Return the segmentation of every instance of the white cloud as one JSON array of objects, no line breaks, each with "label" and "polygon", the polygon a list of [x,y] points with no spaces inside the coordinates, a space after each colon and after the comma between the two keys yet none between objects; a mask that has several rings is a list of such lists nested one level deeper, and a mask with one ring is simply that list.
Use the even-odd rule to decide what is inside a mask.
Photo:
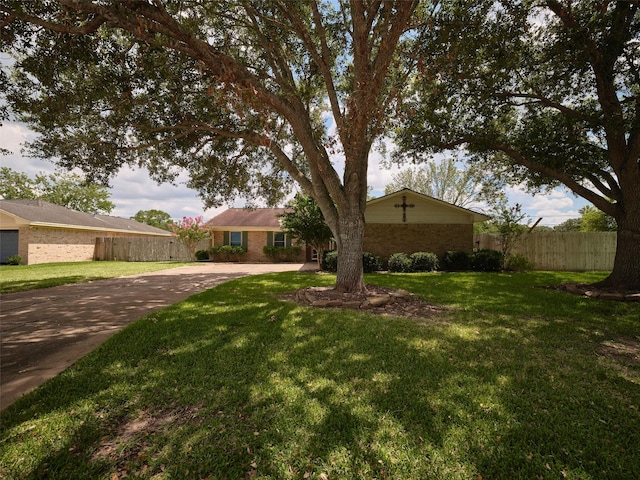
[{"label": "white cloud", "polygon": [[532,195],[528,193],[521,187],[507,187],[507,194],[510,204],[521,203],[524,212],[526,212],[534,223],[538,218],[542,218],[539,225],[548,226],[552,227],[571,218],[576,218],[580,217],[579,209],[589,203],[585,200],[576,196],[565,188],[556,188],[548,192]]},{"label": "white cloud", "polygon": [[567,196],[543,196],[539,194],[534,196],[532,200],[528,205],[528,210],[539,211],[545,211],[551,209],[573,208],[573,200]]},{"label": "white cloud", "polygon": [[27,127],[17,123],[9,123],[0,126],[0,144],[3,148],[7,149],[15,154],[19,153],[22,143],[28,139],[30,132]]}]

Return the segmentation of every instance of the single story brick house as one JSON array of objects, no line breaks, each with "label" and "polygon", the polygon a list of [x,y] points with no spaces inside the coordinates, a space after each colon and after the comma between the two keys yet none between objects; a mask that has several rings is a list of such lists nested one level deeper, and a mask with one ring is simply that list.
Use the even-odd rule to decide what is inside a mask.
[{"label": "single story brick house", "polygon": [[409,254],[416,252],[431,252],[440,256],[449,251],[473,251],[473,223],[488,221],[490,217],[408,189],[404,189],[388,195],[371,200],[366,204],[365,217],[364,251],[386,258],[395,253],[403,252]]},{"label": "single story brick house", "polygon": [[19,255],[25,264],[79,261],[89,261],[94,259],[94,252],[97,238],[112,237],[171,237],[171,233],[130,219],[103,215],[93,215],[76,211],[40,200],[0,200],[0,263],[6,263],[8,256]]},{"label": "single story brick house", "polygon": [[[257,208],[253,209],[241,208],[229,208],[205,223],[212,233],[214,246],[228,245],[245,247],[247,251],[242,260],[246,262],[268,262],[272,261],[263,253],[264,246],[274,246],[287,247],[292,246],[292,239],[280,228],[279,216],[289,210],[285,208]],[[294,261],[303,262],[312,260],[311,250],[303,247],[300,253]]]},{"label": "single story brick house", "polygon": [[[441,255],[450,250],[463,250],[471,252],[473,248],[473,223],[489,220],[488,216],[424,195],[408,189],[403,190],[369,201],[366,206],[365,219],[364,251],[372,253],[386,259],[394,253],[402,252],[409,253],[420,251],[431,252]],[[291,239],[281,230],[278,216],[288,210],[283,208],[260,208],[254,209],[230,208],[205,223],[213,231],[214,245],[236,245],[243,246],[248,250],[243,261],[250,262],[266,262],[270,260],[263,253],[264,245],[285,246],[291,245]],[[308,261],[315,260],[313,251],[309,248],[303,249],[298,261]]]}]

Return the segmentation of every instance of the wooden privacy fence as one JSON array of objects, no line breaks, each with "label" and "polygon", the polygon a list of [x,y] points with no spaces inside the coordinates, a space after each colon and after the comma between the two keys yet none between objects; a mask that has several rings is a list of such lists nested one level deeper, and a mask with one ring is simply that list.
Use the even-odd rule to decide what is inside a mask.
[{"label": "wooden privacy fence", "polygon": [[[536,270],[593,271],[591,270],[608,271],[612,270],[615,256],[617,234],[613,232],[534,232],[523,236],[513,251],[524,255],[529,261],[533,263]],[[478,248],[501,249],[499,236],[495,234],[474,234],[474,245]]]},{"label": "wooden privacy fence", "polygon": [[[194,261],[191,252],[179,241],[174,237],[98,237],[95,245],[94,258],[96,260],[142,262],[149,261]],[[208,249],[211,245],[211,239],[201,241],[196,250],[203,249]]]}]

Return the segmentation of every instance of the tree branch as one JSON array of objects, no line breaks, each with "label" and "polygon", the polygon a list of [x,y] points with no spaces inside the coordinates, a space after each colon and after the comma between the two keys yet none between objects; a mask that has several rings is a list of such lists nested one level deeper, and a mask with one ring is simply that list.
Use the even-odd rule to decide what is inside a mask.
[{"label": "tree branch", "polygon": [[[444,142],[437,145],[441,149],[449,149],[467,144],[482,145],[484,149],[488,150],[499,151],[507,155],[516,164],[526,168],[533,172],[541,174],[549,178],[560,181],[562,183],[573,192],[591,202],[598,208],[608,214],[614,216],[616,206],[609,201],[608,197],[614,199],[620,198],[620,191],[613,188],[609,189],[598,180],[595,181],[603,187],[602,193],[606,196],[599,195],[581,184],[572,177],[564,172],[553,168],[530,160],[513,147],[494,141],[483,139],[478,139],[472,136],[466,136],[448,142]],[[600,170],[599,174],[608,179],[606,181],[616,183],[612,176],[606,172]]]},{"label": "tree branch", "polygon": [[0,5],[0,12],[6,13],[6,18],[2,23],[2,28],[16,19],[22,21],[45,28],[45,29],[65,34],[81,35],[90,34],[96,32],[102,25],[106,23],[106,19],[98,15],[94,18],[79,26],[68,24],[47,21],[39,17],[12,10],[5,6]]},{"label": "tree branch", "polygon": [[[620,161],[625,158],[626,143],[624,130],[621,126],[625,124],[622,106],[618,97],[615,82],[614,67],[616,62],[623,50],[624,28],[626,22],[619,19],[626,16],[630,10],[622,10],[631,8],[631,2],[616,2],[613,26],[603,40],[603,44],[600,48],[587,28],[583,28],[571,10],[563,5],[557,0],[547,0],[547,5],[550,9],[560,20],[578,45],[582,46],[589,59],[589,63],[595,77],[599,103],[604,115],[604,125],[612,166],[617,170],[622,168]],[[607,49],[615,47],[615,51]],[[635,12],[637,5],[631,11]]]},{"label": "tree branch", "polygon": [[293,93],[295,90],[295,81],[289,65],[286,61],[284,56],[280,50],[267,38],[257,20],[258,16],[268,21],[272,20],[260,14],[256,9],[249,5],[245,5],[245,8],[252,24],[254,30],[259,37],[260,44],[274,73],[277,83],[286,91]]},{"label": "tree branch", "polygon": [[318,65],[322,74],[327,90],[329,100],[338,132],[344,132],[344,120],[343,113],[341,109],[331,71],[333,63],[330,50],[328,46],[325,29],[322,21],[322,17],[319,11],[317,1],[313,0],[311,4],[313,13],[313,21],[320,41],[321,49],[320,55],[318,55],[316,49],[308,46],[309,50],[314,54],[314,60]]},{"label": "tree branch", "polygon": [[516,98],[537,100],[542,104],[557,110],[562,113],[574,119],[585,121],[590,123],[594,123],[597,121],[592,117],[579,112],[571,108],[565,106],[542,95],[538,94],[513,92],[498,92],[495,97],[502,99]]},{"label": "tree branch", "polygon": [[[540,164],[530,160],[511,146],[500,144],[492,144],[491,148],[502,152],[509,156],[516,164],[523,166],[530,170],[561,182],[575,193],[589,201],[601,210],[610,215],[615,216],[615,205],[610,202],[606,196],[599,195],[581,184],[572,177],[564,172],[545,165]],[[605,190],[611,191],[605,187]]]}]

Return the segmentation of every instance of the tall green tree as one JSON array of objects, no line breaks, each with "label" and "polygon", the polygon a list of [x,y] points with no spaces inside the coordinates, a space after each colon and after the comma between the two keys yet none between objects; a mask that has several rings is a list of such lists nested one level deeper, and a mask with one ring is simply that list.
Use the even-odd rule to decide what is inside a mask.
[{"label": "tall green tree", "polygon": [[455,158],[448,158],[438,162],[430,161],[426,165],[406,168],[393,176],[391,182],[385,186],[385,194],[389,194],[405,188],[442,200],[461,207],[468,207],[472,204],[484,202],[494,204],[502,195],[499,189],[500,185],[492,176],[472,166],[468,168],[458,168]]},{"label": "tall green tree", "polygon": [[320,266],[328,242],[333,239],[333,233],[326,223],[317,202],[310,196],[298,194],[294,198],[288,205],[291,210],[281,215],[280,218],[281,227],[293,238],[299,242],[303,242],[312,247],[318,252],[318,263]]},{"label": "tall green tree", "polygon": [[420,43],[423,47],[414,97],[405,103],[406,127],[399,135],[399,142],[416,158],[434,151],[464,146],[475,162],[487,164],[514,183],[524,182],[533,189],[563,185],[616,220],[618,241],[613,271],[603,285],[626,289],[640,289],[640,103],[640,2],[620,1],[555,0],[537,1],[452,0],[442,2],[435,21],[439,28],[424,31]]},{"label": "tall green tree", "polygon": [[156,209],[152,209],[150,210],[141,210],[136,213],[131,219],[159,228],[166,230],[171,230],[170,223],[171,225],[172,221],[170,214],[164,211]]},{"label": "tall green tree", "polygon": [[616,231],[617,226],[614,218],[598,209],[597,209],[592,206],[585,206],[578,211],[581,213],[580,222],[580,231],[589,232],[593,232]]},{"label": "tall green tree", "polygon": [[573,218],[559,224],[554,227],[554,231],[567,232],[593,232],[616,231],[617,226],[614,218],[599,210],[592,206],[588,205],[578,210],[581,215],[579,218]]},{"label": "tall green tree", "polygon": [[250,198],[262,197],[275,204],[292,180],[316,200],[336,240],[340,258],[335,287],[341,291],[363,291],[362,254],[368,159],[373,142],[385,132],[414,66],[412,58],[416,21],[428,13],[426,7],[418,9],[419,0],[360,1],[211,0],[121,0],[117,1],[35,0],[3,0],[0,4],[1,48],[17,58],[5,96],[14,112],[41,135],[31,146],[33,154],[58,159],[64,167],[80,167],[96,177],[107,178],[128,162],[146,166],[157,180],[167,180],[182,168],[190,173],[189,185],[199,191],[208,207],[239,195]]},{"label": "tall green tree", "polygon": [[93,214],[109,214],[116,206],[109,200],[110,194],[107,188],[102,185],[88,182],[80,174],[57,172],[51,174],[39,173],[33,179],[24,173],[16,171],[7,167],[0,167],[0,196],[4,199],[39,199],[75,210]]}]

